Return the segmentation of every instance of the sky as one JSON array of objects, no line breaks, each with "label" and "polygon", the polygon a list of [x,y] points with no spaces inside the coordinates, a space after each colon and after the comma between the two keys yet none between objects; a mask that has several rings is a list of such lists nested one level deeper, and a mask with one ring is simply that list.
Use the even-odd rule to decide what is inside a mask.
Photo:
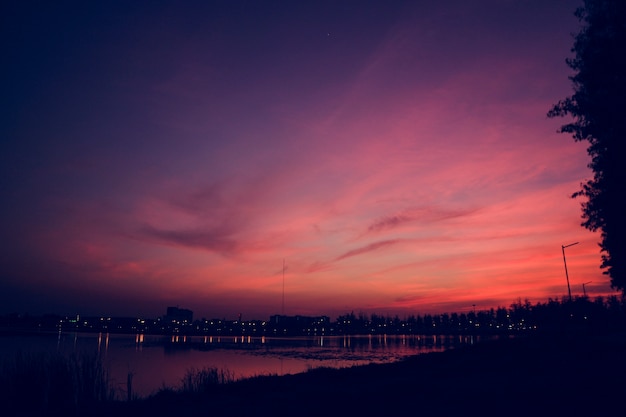
[{"label": "sky", "polygon": [[195,317],[264,319],[274,314],[339,316],[348,312],[405,316],[506,307],[521,299],[535,303],[568,296],[568,277],[572,296],[615,294],[600,268],[599,235],[581,227],[581,200],[569,198],[590,175],[586,145],[556,131],[568,120],[547,118],[549,107],[573,92],[566,60],[579,24],[573,13],[579,2],[570,0],[384,1],[233,1],[3,2],[0,21],[3,56],[0,141],[0,313],[67,314],[158,317],[170,306],[192,309]]}]

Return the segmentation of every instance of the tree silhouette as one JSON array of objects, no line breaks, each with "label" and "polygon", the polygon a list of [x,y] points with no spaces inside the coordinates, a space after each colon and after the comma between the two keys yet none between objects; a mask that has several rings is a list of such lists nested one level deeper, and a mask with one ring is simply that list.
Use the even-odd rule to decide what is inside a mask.
[{"label": "tree silhouette", "polygon": [[562,126],[559,131],[571,134],[576,141],[589,141],[587,151],[592,160],[587,166],[593,170],[593,178],[581,184],[581,189],[571,197],[584,197],[585,201],[581,204],[583,221],[581,225],[592,231],[601,231],[602,273],[609,275],[612,287],[626,293],[626,254],[624,242],[626,238],[626,197],[623,192],[626,185],[626,155],[625,151],[626,123],[626,0],[584,0],[583,5],[574,12],[583,26],[576,36],[572,49],[576,56],[565,61],[575,73],[569,77],[573,84],[574,93],[552,107],[547,117],[571,116],[573,121]]}]

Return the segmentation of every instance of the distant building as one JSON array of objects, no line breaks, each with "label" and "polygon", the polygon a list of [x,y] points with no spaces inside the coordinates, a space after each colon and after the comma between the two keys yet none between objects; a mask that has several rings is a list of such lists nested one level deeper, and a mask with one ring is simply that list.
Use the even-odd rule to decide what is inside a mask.
[{"label": "distant building", "polygon": [[167,307],[166,315],[163,318],[164,321],[171,323],[171,322],[184,323],[184,322],[191,323],[193,320],[193,311],[187,309],[183,309],[176,307]]}]

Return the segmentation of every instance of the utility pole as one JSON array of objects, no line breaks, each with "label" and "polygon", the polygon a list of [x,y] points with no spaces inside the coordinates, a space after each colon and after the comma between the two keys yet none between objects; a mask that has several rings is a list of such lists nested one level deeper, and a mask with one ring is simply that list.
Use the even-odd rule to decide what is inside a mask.
[{"label": "utility pole", "polygon": [[586,295],[586,291],[585,286],[593,281],[588,281],[590,282],[586,282],[582,284],[584,297],[588,296]]},{"label": "utility pole", "polygon": [[568,247],[573,246],[579,243],[580,242],[576,242],[566,245],[562,245],[562,251],[565,269],[566,278],[567,282],[569,299],[570,303],[572,300],[572,298],[570,284],[569,280],[567,267],[564,249]]}]

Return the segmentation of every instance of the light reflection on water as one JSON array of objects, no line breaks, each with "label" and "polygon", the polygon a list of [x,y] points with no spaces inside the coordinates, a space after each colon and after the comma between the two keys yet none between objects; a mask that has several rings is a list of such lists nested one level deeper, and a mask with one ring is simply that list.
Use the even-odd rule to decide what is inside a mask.
[{"label": "light reflection on water", "polygon": [[281,375],[299,373],[318,367],[346,367],[371,363],[393,362],[412,355],[441,351],[459,346],[478,342],[480,337],[472,336],[375,335],[353,336],[270,337],[234,336],[162,336],[138,334],[134,335],[75,333],[59,333],[51,335],[7,336],[0,338],[0,355],[8,357],[18,351],[29,352],[92,353],[100,356],[107,367],[113,383],[120,393],[125,392],[128,374],[133,374],[133,391],[140,396],[146,396],[165,387],[177,388],[188,369],[211,367],[226,371],[235,379],[271,374]]}]

